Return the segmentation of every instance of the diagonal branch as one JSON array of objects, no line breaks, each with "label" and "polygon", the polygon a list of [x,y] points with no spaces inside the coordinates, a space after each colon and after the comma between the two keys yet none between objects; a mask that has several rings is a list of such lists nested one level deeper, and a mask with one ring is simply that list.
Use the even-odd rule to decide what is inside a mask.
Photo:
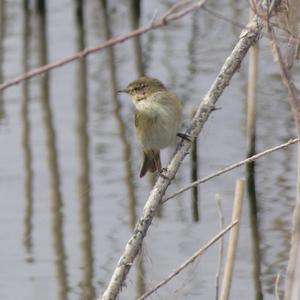
[{"label": "diagonal branch", "polygon": [[[129,240],[121,257],[115,269],[110,282],[102,297],[101,296],[97,299],[108,300],[116,299],[131,267],[141,247],[144,238],[155,214],[161,202],[166,190],[174,177],[184,158],[187,155],[191,145],[190,141],[183,140],[179,145],[164,174],[164,176],[159,178],[154,186],[144,207],[143,214],[136,226],[133,235]],[[252,21],[248,23],[247,28],[242,32],[239,40],[231,53],[226,60],[220,72],[199,106],[190,126],[187,131],[192,142],[196,138],[202,129],[210,114],[214,110],[215,104],[237,70],[250,47],[256,42],[259,37],[262,27],[262,20],[256,16]]]}]

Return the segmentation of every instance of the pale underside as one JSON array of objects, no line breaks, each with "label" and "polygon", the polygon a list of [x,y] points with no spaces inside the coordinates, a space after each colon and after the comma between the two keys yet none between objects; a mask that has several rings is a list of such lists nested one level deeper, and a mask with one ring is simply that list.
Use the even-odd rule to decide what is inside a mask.
[{"label": "pale underside", "polygon": [[146,100],[134,101],[137,110],[135,122],[138,141],[141,145],[146,153],[150,154],[150,150],[159,150],[164,148],[175,142],[176,135],[180,129],[181,123],[181,109],[180,104],[176,97],[172,93],[164,91],[165,92],[157,92],[149,97]]}]

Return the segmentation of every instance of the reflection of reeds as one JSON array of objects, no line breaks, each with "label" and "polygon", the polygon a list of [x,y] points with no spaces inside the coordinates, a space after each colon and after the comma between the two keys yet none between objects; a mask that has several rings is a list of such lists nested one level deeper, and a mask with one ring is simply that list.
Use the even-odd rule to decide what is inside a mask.
[{"label": "reflection of reeds", "polygon": [[[197,63],[196,52],[197,54],[197,43],[199,39],[199,17],[196,13],[192,17],[191,27],[190,31],[192,35],[188,44],[188,74],[187,74],[185,86],[188,87],[185,91],[182,97],[182,100],[190,99],[193,92],[193,83],[195,76],[199,71],[199,67]],[[197,180],[199,175],[198,172],[199,163],[198,154],[198,141],[196,138],[191,148],[190,165],[190,173],[191,181],[193,182]],[[192,202],[191,205],[193,221],[197,222],[200,220],[199,207],[199,186],[197,185],[191,189],[191,198]],[[193,117],[195,113],[195,108],[192,112],[191,117]]]},{"label": "reflection of reeds", "polygon": [[[41,96],[40,96],[46,140],[47,156],[50,180],[50,185],[52,204],[52,211],[53,215],[52,222],[52,228],[55,257],[56,255],[55,261],[59,291],[58,299],[64,300],[67,299],[67,294],[68,288],[66,267],[65,263],[66,257],[64,243],[63,228],[62,197],[60,189],[60,176],[58,162],[58,156],[56,144],[56,136],[53,123],[52,111],[50,104],[49,81],[49,76],[46,72],[40,80],[40,86]],[[48,60],[47,54],[46,19],[46,4],[44,0],[37,0],[36,2],[37,36],[38,54],[39,64],[42,65],[46,64]]]},{"label": "reflection of reeds", "polygon": [[[112,93],[112,97],[114,108],[114,115],[118,124],[120,140],[121,140],[123,148],[123,158],[125,165],[125,170],[126,174],[125,179],[126,184],[128,193],[129,219],[129,223],[131,228],[133,229],[137,220],[136,211],[136,199],[134,181],[134,174],[132,168],[132,152],[130,143],[127,139],[126,132],[126,124],[122,117],[121,112],[121,107],[116,93],[118,85],[117,84],[117,71],[116,69],[114,52],[112,48],[107,49],[108,60],[108,64],[110,69],[110,76]],[[142,258],[142,253],[139,256],[139,262],[136,264],[137,268],[137,291],[138,295],[142,294],[145,290],[144,275],[143,263]],[[112,36],[111,31],[110,22],[107,4],[107,0],[100,0],[103,8],[103,12],[105,28],[106,39],[108,39]]]},{"label": "reflection of reeds", "polygon": [[[3,82],[3,69],[4,55],[4,41],[6,24],[5,7],[5,1],[1,0],[0,3],[0,83]],[[3,93],[4,92],[0,91],[0,122],[4,115],[3,98]]]},{"label": "reflection of reeds", "polygon": [[[193,182],[197,180],[198,180],[198,151],[197,138],[195,138],[191,148],[191,157],[190,161],[191,165],[190,169],[191,181]],[[199,195],[198,190],[199,186],[197,185],[193,187],[192,187],[191,191],[192,195],[192,211],[193,221],[198,222],[200,218],[199,214],[198,199]],[[191,115],[194,115],[194,111],[193,114]]]},{"label": "reflection of reeds", "polygon": [[[108,62],[110,70],[110,77],[111,83],[112,97],[114,108],[114,115],[117,121],[118,126],[119,130],[119,135],[122,143],[123,149],[123,157],[125,165],[126,176],[125,178],[128,191],[129,206],[130,224],[131,228],[133,228],[135,224],[136,220],[136,198],[133,180],[134,176],[132,169],[131,160],[132,152],[130,143],[127,139],[126,132],[126,124],[121,115],[121,107],[116,93],[117,89],[117,84],[116,69],[114,53],[112,48],[109,48],[107,52],[108,58]],[[102,6],[103,8],[105,29],[106,35],[106,39],[109,39],[111,35],[110,23],[107,5],[107,0],[101,0]]]},{"label": "reflection of reeds", "polygon": [[[93,253],[92,249],[93,241],[92,233],[91,212],[90,181],[89,147],[88,126],[88,101],[87,78],[87,68],[85,58],[78,61],[77,70],[77,78],[75,86],[77,90],[76,104],[77,110],[77,123],[76,130],[78,145],[78,157],[80,164],[80,172],[77,180],[78,192],[80,204],[80,210],[81,240],[81,244],[83,259],[82,261],[83,277],[81,284],[82,292],[81,299],[87,300],[91,300],[95,298],[95,289],[93,285],[93,277],[94,273],[93,262]],[[85,45],[85,35],[84,12],[83,1],[77,0],[76,5],[75,17],[77,30],[78,34],[77,39],[78,50],[84,49]]]},{"label": "reflection of reeds", "polygon": [[[134,54],[135,63],[137,71],[137,73],[139,77],[144,75],[145,74],[145,70],[143,62],[142,49],[141,44],[141,40],[139,36],[133,38]],[[140,24],[141,6],[141,1],[139,0],[130,0],[130,5],[129,7],[130,13],[131,29],[133,30],[139,28]]]},{"label": "reflection of reeds", "polygon": [[[24,237],[23,239],[26,250],[29,254],[32,250],[32,232],[33,202],[33,181],[32,158],[32,152],[30,144],[30,130],[31,130],[29,118],[29,82],[25,81],[22,86],[22,100],[21,109],[22,131],[22,143],[24,163],[25,175],[25,181],[24,185],[25,189],[26,202],[24,224]],[[26,72],[28,69],[29,52],[30,36],[30,13],[28,3],[28,1],[24,1],[23,12],[23,46],[22,51],[23,55],[22,60],[23,68],[23,72]]]}]

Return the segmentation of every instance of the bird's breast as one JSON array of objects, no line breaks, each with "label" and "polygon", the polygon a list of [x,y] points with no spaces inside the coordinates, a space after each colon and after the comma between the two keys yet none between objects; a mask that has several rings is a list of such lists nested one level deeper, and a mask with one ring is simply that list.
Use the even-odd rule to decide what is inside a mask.
[{"label": "bird's breast", "polygon": [[136,104],[137,111],[136,114],[136,128],[138,141],[144,149],[162,149],[168,146],[174,142],[181,123],[181,109],[174,101],[164,98],[159,98],[156,97],[141,101]]}]

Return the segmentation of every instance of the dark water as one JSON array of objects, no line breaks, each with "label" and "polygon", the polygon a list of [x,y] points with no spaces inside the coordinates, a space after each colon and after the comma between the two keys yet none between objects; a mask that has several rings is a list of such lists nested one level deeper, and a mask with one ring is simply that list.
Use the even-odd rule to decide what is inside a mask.
[{"label": "dark water", "polygon": [[[116,98],[114,91],[144,73],[160,79],[178,95],[184,106],[185,124],[189,122],[191,114],[210,86],[225,59],[238,39],[240,27],[216,18],[202,10],[175,22],[171,26],[144,34],[139,41],[130,41],[117,45],[113,51],[103,51],[7,90],[0,95],[0,189],[1,193],[0,226],[1,255],[0,262],[0,299],[10,300],[21,299],[92,299],[104,290],[147,198],[152,180],[137,178],[141,155],[134,136],[133,106],[126,97]],[[31,4],[26,14],[21,1],[1,1],[0,48],[0,76],[1,82],[34,67],[66,57],[83,48],[96,45],[108,37],[125,33],[137,24],[137,19],[131,19],[128,1],[87,1],[83,11],[72,1],[51,0],[47,5],[46,24],[43,17],[43,8]],[[230,299],[262,299],[255,295],[263,294],[263,299],[274,299],[274,284],[276,275],[280,272],[284,274],[288,256],[291,213],[296,191],[296,146],[291,146],[259,160],[256,165],[256,178],[259,240],[254,240],[250,224],[248,200],[244,205],[237,257]],[[200,223],[193,222],[191,192],[186,193],[170,201],[163,207],[148,234],[141,254],[122,291],[121,299],[133,299],[163,278],[213,236],[220,229],[215,194],[220,193],[226,222],[230,220],[235,181],[239,177],[245,177],[245,169],[241,168],[204,184],[199,189]],[[218,103],[219,110],[213,113],[198,139],[199,175],[204,176],[244,157],[246,152],[245,125],[247,66],[246,60]],[[257,124],[257,151],[286,141],[296,135],[286,94],[269,50],[268,42],[264,39],[260,43]],[[151,299],[214,299],[218,249],[216,244],[194,264],[163,288]],[[208,6],[235,22],[245,24],[248,18],[248,1],[228,1],[213,2]],[[143,1],[140,24],[148,24],[156,11],[159,16],[169,6],[159,1]],[[168,194],[190,181],[190,164],[188,156]],[[169,149],[163,152],[163,163],[167,162],[173,150]]]}]

